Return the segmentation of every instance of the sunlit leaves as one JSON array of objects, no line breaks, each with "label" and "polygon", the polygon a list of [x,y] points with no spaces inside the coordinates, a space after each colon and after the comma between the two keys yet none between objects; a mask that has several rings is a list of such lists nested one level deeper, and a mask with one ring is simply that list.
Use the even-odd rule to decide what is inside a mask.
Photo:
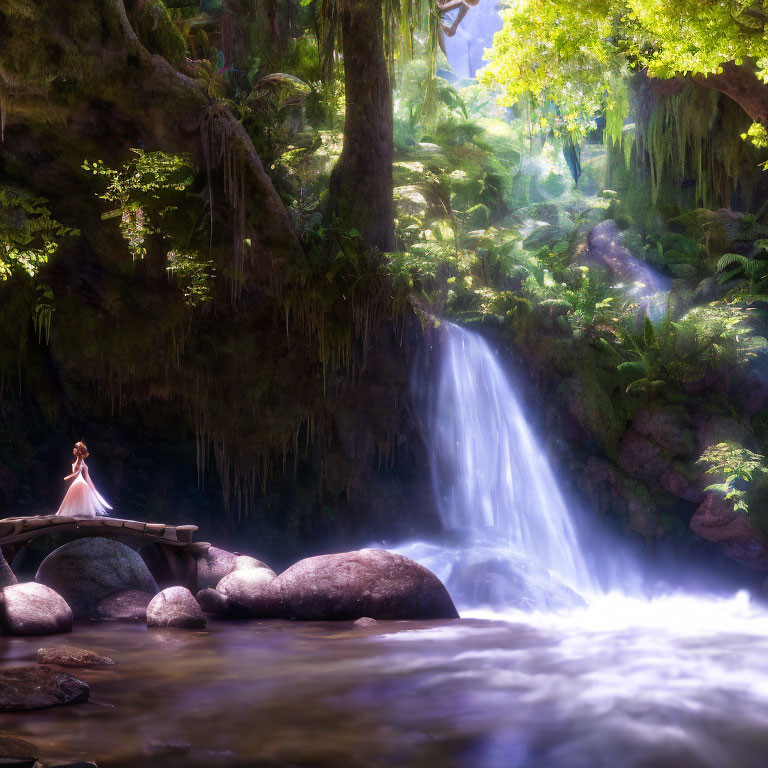
[{"label": "sunlit leaves", "polygon": [[758,59],[759,75],[768,80],[768,62],[764,12],[761,3],[754,0],[602,0],[510,0],[504,12],[504,27],[496,36],[482,78],[485,85],[500,89],[500,101],[507,106],[516,103],[524,94],[531,94],[541,107],[556,105],[558,118],[569,131],[586,122],[612,98],[613,88],[611,78],[628,65],[637,69],[646,68],[651,77],[670,78],[687,74],[719,73],[724,62]]},{"label": "sunlit leaves", "polygon": [[15,270],[19,270],[33,277],[58,249],[63,239],[80,234],[77,230],[63,226],[51,216],[46,199],[37,197],[22,189],[0,185],[0,281],[6,280]]}]

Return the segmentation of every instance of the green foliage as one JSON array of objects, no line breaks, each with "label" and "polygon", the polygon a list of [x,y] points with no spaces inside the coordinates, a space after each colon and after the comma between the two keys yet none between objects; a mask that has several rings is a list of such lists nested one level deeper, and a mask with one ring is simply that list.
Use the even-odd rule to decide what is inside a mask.
[{"label": "green foliage", "polygon": [[627,67],[646,68],[650,77],[667,78],[689,74],[718,73],[725,62],[759,58],[765,63],[764,20],[760,3],[753,0],[735,0],[723,3],[669,0],[515,0],[505,8],[503,29],[497,34],[489,56],[489,64],[482,74],[483,83],[502,89],[501,101],[511,105],[529,92],[543,107],[552,101],[560,107],[562,126],[572,131],[581,130],[606,103],[617,96],[613,79]]},{"label": "green foliage", "polygon": [[80,235],[78,230],[63,226],[52,217],[45,198],[39,197],[23,189],[0,185],[0,281],[6,280],[16,270],[21,270],[33,278],[58,249],[62,240]]},{"label": "green foliage", "polygon": [[626,392],[657,392],[671,387],[678,388],[685,383],[701,380],[707,370],[723,365],[743,362],[754,354],[755,345],[760,346],[759,342],[752,339],[746,326],[747,316],[743,309],[723,304],[715,303],[693,309],[677,321],[670,320],[669,314],[655,325],[646,315],[640,329],[622,331],[622,354],[630,358],[616,367]]},{"label": "green foliage", "polygon": [[740,281],[732,291],[733,295],[752,296],[757,296],[765,293],[768,288],[768,239],[756,239],[750,257],[740,253],[726,253],[717,262],[718,283],[728,285],[734,280]]},{"label": "green foliage", "polygon": [[134,260],[146,258],[150,249],[165,260],[169,274],[176,276],[189,304],[196,305],[208,300],[211,295],[214,266],[209,249],[210,244],[203,204],[199,196],[189,191],[195,176],[187,156],[132,149],[134,159],[119,168],[111,168],[100,160],[83,163],[83,168],[103,180],[106,186],[105,191],[98,196],[115,207],[101,215],[104,220],[118,220],[121,233]]},{"label": "green foliage", "polygon": [[136,158],[118,169],[109,168],[102,160],[83,163],[84,169],[105,180],[107,189],[99,198],[118,206],[102,214],[102,219],[119,218],[121,231],[134,258],[140,259],[147,255],[146,240],[151,234],[165,234],[163,225],[168,223],[186,199],[185,193],[193,179],[193,171],[187,157],[159,152],[148,153],[139,149],[131,149]]},{"label": "green foliage", "polygon": [[768,469],[765,465],[765,457],[731,442],[722,442],[707,448],[699,459],[699,463],[708,467],[705,473],[721,476],[723,481],[709,485],[706,489],[719,492],[727,499],[733,501],[735,510],[748,513],[749,493],[753,485],[768,479]]}]

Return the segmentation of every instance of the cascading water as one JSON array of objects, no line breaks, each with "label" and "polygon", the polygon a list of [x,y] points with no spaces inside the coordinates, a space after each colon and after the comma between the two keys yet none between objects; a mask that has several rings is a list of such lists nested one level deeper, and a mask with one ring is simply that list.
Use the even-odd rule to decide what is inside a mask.
[{"label": "cascading water", "polygon": [[443,330],[444,355],[435,398],[428,415],[426,427],[431,454],[432,477],[441,520],[446,530],[491,528],[497,533],[502,543],[538,563],[576,589],[589,588],[588,570],[581,552],[576,530],[548,459],[538,444],[522,410],[519,399],[487,343],[478,335],[452,324],[447,324]]},{"label": "cascading water", "polygon": [[444,581],[457,604],[467,609],[485,605],[499,611],[511,608],[550,610],[584,605],[583,595],[597,591],[579,544],[578,531],[551,466],[526,419],[519,397],[488,344],[477,334],[452,324],[440,327],[438,371],[432,363],[417,368],[415,388],[422,401],[423,431],[429,450],[434,495],[445,534],[432,542],[411,542],[395,550],[422,563]]}]

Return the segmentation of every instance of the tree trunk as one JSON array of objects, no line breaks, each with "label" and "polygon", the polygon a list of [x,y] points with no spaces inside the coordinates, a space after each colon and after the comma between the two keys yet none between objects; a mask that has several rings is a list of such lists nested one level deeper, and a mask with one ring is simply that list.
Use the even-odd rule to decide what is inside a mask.
[{"label": "tree trunk", "polygon": [[393,118],[392,96],[384,47],[381,0],[344,0],[341,16],[342,41],[344,58],[346,103],[343,151],[331,177],[327,219],[360,232],[364,245],[386,251],[394,250],[394,233],[392,196]]},{"label": "tree trunk", "polygon": [[699,85],[721,92],[738,103],[755,122],[768,126],[768,86],[763,84],[757,77],[752,66],[746,64],[738,65],[734,62],[728,62],[722,65],[723,70],[722,74],[697,75],[692,79]]}]

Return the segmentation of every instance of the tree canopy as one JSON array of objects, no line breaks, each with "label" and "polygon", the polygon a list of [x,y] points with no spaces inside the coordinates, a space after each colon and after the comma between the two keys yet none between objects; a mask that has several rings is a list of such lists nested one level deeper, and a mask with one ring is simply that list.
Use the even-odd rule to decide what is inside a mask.
[{"label": "tree canopy", "polygon": [[[600,108],[614,109],[622,101],[617,92],[617,76],[624,72],[645,70],[650,77],[665,79],[692,75],[702,84],[720,90],[738,101],[759,125],[764,119],[768,76],[768,38],[765,31],[768,18],[763,0],[510,0],[503,14],[504,24],[487,56],[489,63],[481,75],[484,84],[501,89],[500,102],[511,106],[527,94],[533,95],[544,113],[556,109],[558,127],[572,131],[583,131]],[[763,125],[751,133],[765,135]]]}]

